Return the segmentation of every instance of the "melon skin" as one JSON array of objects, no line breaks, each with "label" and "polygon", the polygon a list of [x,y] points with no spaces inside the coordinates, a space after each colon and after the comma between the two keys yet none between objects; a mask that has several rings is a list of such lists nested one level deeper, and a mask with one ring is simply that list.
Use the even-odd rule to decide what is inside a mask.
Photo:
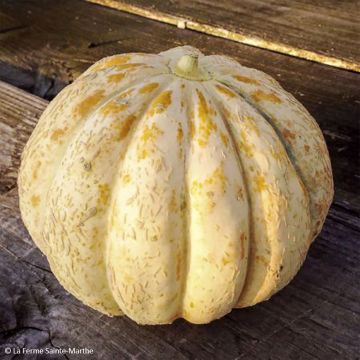
[{"label": "melon skin", "polygon": [[257,70],[244,67],[228,57],[215,55],[205,56],[195,48],[183,46],[157,54],[136,53],[117,55],[100,60],[60,93],[47,107],[24,149],[18,179],[20,208],[23,221],[35,243],[45,255],[55,276],[66,289],[85,304],[107,315],[126,315],[140,324],[168,324],[181,317],[193,323],[207,323],[223,316],[234,308],[251,306],[267,299],[288,284],[301,267],[311,243],[321,229],[333,197],[333,184],[330,160],[324,139],[316,122],[301,104],[269,76]]}]

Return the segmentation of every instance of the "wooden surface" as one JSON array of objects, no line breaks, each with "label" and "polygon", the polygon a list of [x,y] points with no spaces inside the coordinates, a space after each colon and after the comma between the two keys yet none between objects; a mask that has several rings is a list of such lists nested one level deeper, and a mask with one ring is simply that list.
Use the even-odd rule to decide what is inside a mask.
[{"label": "wooden surface", "polygon": [[145,0],[87,0],[87,1],[100,4],[178,26],[185,26],[190,29],[282,53],[360,72],[360,22],[355,20],[360,18],[360,1],[296,0],[224,0],[220,1],[206,0],[173,0],[169,1],[157,0],[153,1]]},{"label": "wooden surface", "polygon": [[[116,53],[135,51],[156,52],[181,44],[191,44],[206,53],[222,53],[233,57],[246,66],[255,67],[265,71],[276,78],[303,103],[316,118],[323,131],[330,150],[334,172],[336,191],[335,200],[322,232],[312,246],[306,262],[292,283],[269,301],[248,309],[236,310],[224,318],[206,326],[191,325],[181,320],[170,326],[140,327],[125,318],[108,318],[84,306],[62,288],[52,274],[44,257],[34,245],[22,224],[17,206],[16,172],[22,147],[45,106],[46,101],[0,82],[0,353],[5,346],[50,347],[86,347],[95,349],[94,359],[312,359],[357,359],[360,351],[360,252],[358,248],[360,237],[359,93],[360,77],[355,73],[275,53],[187,30],[181,30],[171,26],[107,8],[79,1],[8,1],[0,0],[0,78],[49,100],[64,86],[99,58]],[[77,359],[72,355],[66,355],[71,359]]]}]

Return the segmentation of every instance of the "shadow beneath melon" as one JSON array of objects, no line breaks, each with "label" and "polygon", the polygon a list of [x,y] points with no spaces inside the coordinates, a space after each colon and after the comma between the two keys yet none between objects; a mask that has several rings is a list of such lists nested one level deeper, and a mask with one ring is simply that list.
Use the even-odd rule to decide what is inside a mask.
[{"label": "shadow beneath melon", "polygon": [[33,94],[43,98],[49,100],[53,99],[67,84],[55,76],[51,78],[45,75],[38,71],[33,70],[29,70],[10,64],[0,61],[0,80],[22,89]]}]

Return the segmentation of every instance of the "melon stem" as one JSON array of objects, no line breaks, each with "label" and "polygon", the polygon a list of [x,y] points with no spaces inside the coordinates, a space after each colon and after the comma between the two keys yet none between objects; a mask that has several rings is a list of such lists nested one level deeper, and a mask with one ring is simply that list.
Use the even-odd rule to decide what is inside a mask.
[{"label": "melon stem", "polygon": [[194,73],[197,73],[198,67],[198,56],[196,55],[183,55],[179,60],[176,66],[176,70],[180,72],[183,75],[194,75]]},{"label": "melon stem", "polygon": [[208,80],[210,77],[207,72],[202,70],[199,66],[198,55],[196,54],[185,54],[187,55],[182,55],[176,64],[175,68],[173,69],[173,73],[178,76],[191,80],[196,80],[201,81]]}]

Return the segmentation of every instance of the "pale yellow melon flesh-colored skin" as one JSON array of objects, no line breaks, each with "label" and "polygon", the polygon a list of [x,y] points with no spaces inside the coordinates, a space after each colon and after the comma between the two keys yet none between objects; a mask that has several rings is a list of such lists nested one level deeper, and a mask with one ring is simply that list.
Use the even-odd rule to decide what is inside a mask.
[{"label": "pale yellow melon flesh-colored skin", "polygon": [[[143,54],[116,55],[97,62],[53,100],[40,119],[24,150],[19,175],[20,208],[24,222],[36,244],[47,257],[54,273],[64,287],[84,303],[108,315],[125,314],[140,324],[159,324],[170,323],[180,316],[193,323],[206,323],[223,316],[233,308],[253,305],[267,299],[287,284],[298,271],[314,238],[321,228],[333,197],[333,186],[330,160],[320,129],[304,108],[274,80],[262,72],[244,67],[224,56],[204,56],[196,49],[187,46],[175,48],[157,55]],[[174,74],[177,62],[185,54],[199,56],[199,68],[206,77],[205,81],[185,79]]]}]

